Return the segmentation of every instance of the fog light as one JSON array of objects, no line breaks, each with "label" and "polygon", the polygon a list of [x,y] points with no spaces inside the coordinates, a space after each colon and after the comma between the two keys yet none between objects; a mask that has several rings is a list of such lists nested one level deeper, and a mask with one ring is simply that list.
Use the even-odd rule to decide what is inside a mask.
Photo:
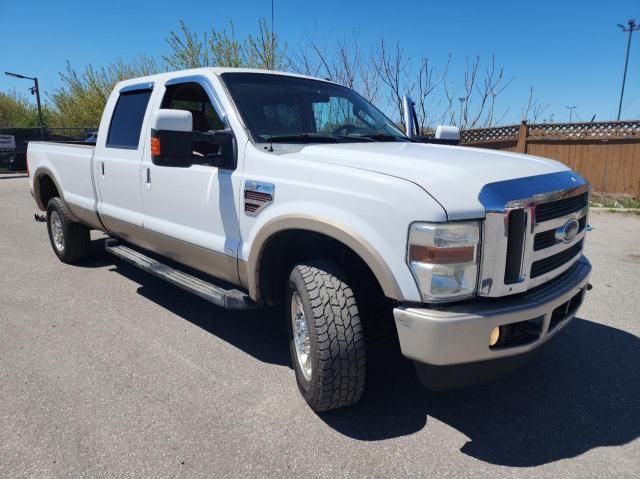
[{"label": "fog light", "polygon": [[490,347],[492,347],[496,345],[500,339],[501,332],[501,328],[500,327],[496,327],[491,331],[490,336],[489,343]]}]

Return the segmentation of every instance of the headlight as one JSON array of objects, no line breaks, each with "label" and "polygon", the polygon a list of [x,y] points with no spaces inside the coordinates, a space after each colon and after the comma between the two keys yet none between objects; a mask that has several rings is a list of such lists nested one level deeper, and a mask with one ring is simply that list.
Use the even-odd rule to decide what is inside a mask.
[{"label": "headlight", "polygon": [[422,300],[426,302],[436,302],[457,300],[475,295],[476,290],[478,267],[478,257],[480,229],[479,222],[436,223],[415,223],[411,225],[409,234],[407,260],[420,289]]}]

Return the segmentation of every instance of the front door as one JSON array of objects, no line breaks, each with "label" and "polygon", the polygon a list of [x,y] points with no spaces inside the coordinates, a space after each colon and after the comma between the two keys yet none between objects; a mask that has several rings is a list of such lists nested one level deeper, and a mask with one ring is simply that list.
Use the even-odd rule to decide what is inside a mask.
[{"label": "front door", "polygon": [[[193,156],[196,164],[186,167],[160,166],[152,164],[150,153],[146,150],[142,165],[142,197],[144,209],[144,224],[146,238],[152,249],[179,262],[236,284],[238,280],[237,256],[240,237],[238,218],[238,195],[240,179],[237,171],[214,167],[206,159],[207,154],[215,153],[216,146],[207,143],[193,145]],[[164,86],[165,90],[159,108],[187,110],[192,114],[194,131],[221,130],[225,128],[224,116],[208,80],[200,75],[169,80]]]}]

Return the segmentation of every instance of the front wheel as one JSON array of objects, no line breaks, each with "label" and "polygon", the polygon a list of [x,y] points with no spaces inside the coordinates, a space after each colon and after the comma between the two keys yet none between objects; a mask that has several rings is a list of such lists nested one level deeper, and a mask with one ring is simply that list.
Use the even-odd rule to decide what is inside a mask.
[{"label": "front wheel", "polygon": [[366,360],[364,335],[354,294],[338,267],[331,262],[316,261],[297,265],[292,269],[288,283],[287,310],[287,320],[291,355],[299,390],[310,407],[316,411],[325,411],[351,405],[361,398],[365,384]]}]

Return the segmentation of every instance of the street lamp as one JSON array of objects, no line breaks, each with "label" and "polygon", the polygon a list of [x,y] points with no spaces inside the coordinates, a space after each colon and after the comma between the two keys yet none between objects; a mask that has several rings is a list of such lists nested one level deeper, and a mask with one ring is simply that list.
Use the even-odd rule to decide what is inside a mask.
[{"label": "street lamp", "polygon": [[573,110],[577,108],[577,106],[567,106],[564,108],[567,108],[570,112],[569,123],[573,122],[572,121]]},{"label": "street lamp", "polygon": [[629,32],[626,54],[625,64],[623,78],[621,93],[620,97],[619,108],[617,117],[617,121],[620,121],[623,98],[626,80],[628,62],[629,58],[629,53],[631,44],[631,40],[633,32],[640,29],[640,25],[637,25],[634,19],[630,19],[628,22],[628,27],[623,26],[625,25],[617,24],[622,30],[623,33]]},{"label": "street lamp", "polygon": [[44,125],[43,121],[40,96],[38,80],[37,77],[30,77],[10,72],[4,72],[8,76],[15,77],[21,79],[25,79],[34,81],[34,87],[30,88],[31,93],[36,95],[37,104],[39,121],[40,130],[42,139],[45,139]]}]

